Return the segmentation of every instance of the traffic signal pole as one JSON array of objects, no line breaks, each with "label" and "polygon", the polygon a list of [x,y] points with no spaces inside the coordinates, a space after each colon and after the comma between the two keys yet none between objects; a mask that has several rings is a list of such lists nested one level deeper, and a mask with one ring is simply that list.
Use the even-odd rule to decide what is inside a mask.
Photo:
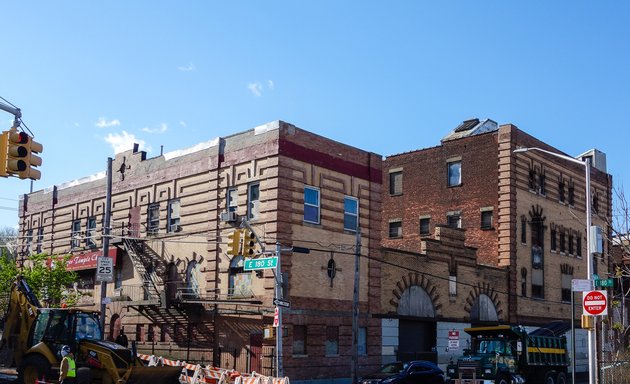
[{"label": "traffic signal pole", "polygon": [[[283,332],[282,323],[282,307],[277,305],[275,307],[277,311],[278,320],[276,330],[276,377],[283,377],[283,366],[282,362],[283,358],[282,343]],[[282,299],[282,277],[280,257],[281,253],[281,246],[278,241],[276,244],[276,251],[277,263],[275,271],[275,299]]]}]

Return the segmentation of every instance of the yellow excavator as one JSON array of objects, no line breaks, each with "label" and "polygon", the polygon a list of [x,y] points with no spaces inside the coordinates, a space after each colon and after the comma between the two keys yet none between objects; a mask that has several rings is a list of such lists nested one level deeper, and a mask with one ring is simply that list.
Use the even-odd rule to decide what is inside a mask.
[{"label": "yellow excavator", "polygon": [[19,276],[11,287],[8,309],[4,317],[4,329],[0,341],[0,356],[4,361],[16,364],[18,375],[18,383],[57,382],[61,358],[60,350],[63,345],[69,345],[74,354],[77,368],[77,383],[128,384],[178,384],[182,367],[148,367],[137,357],[134,346],[131,350],[112,342],[103,340],[100,325],[98,312],[80,310],[75,308],[42,308],[37,298],[23,278]]}]

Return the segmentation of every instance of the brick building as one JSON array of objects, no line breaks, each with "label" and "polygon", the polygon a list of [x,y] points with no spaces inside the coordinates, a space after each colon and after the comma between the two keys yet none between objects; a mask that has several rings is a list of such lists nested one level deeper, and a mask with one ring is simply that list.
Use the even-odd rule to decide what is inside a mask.
[{"label": "brick building", "polygon": [[[259,241],[254,247],[257,257],[274,255],[278,246],[281,250],[281,267],[284,284],[279,288],[291,307],[282,311],[283,373],[293,380],[350,378],[355,260],[354,255],[359,239],[362,255],[360,266],[358,344],[360,366],[380,364],[380,322],[371,315],[380,312],[381,207],[382,157],[327,139],[279,120],[241,133],[205,142],[186,150],[176,151],[149,158],[136,148],[116,155],[113,161],[110,226],[111,237],[109,253],[115,260],[114,282],[106,287],[106,337],[114,339],[123,327],[130,340],[136,341],[141,352],[275,376],[274,339],[266,337],[274,320],[274,292],[277,288],[274,269],[244,270],[244,256],[227,254],[232,236],[244,219]],[[35,251],[56,255],[73,254],[68,267],[77,270],[80,278],[74,288],[86,294],[80,304],[100,308],[100,285],[95,282],[96,256],[101,253],[107,184],[104,173],[25,195],[20,205],[20,232],[23,256]],[[309,254],[290,252],[292,246],[311,249]]]},{"label": "brick building", "polygon": [[[551,320],[571,320],[571,279],[586,278],[585,167],[538,151],[514,153],[514,149],[535,147],[565,155],[557,149],[508,124],[499,127],[494,121],[473,119],[464,122],[442,139],[438,146],[387,157],[384,162],[383,231],[384,259],[389,260],[405,253],[418,260],[417,278],[404,280],[392,290],[391,281],[382,280],[383,347],[392,360],[403,352],[434,357],[445,364],[448,330],[461,329],[471,324],[506,323],[539,326]],[[610,234],[609,222],[612,200],[612,178],[606,171],[605,154],[592,149],[577,158],[591,160],[592,224],[602,227],[605,234]],[[603,251],[595,256],[595,272],[608,272],[611,266],[608,242],[604,242]],[[444,240],[444,226],[464,232],[457,238],[470,249],[468,259],[463,249],[451,239]],[[405,350],[409,338],[419,334],[432,335],[415,350]],[[586,359],[584,334],[580,333],[577,343],[580,364]],[[414,311],[399,305],[392,296],[416,303]],[[383,266],[383,275],[399,274],[394,267]],[[436,241],[442,244],[436,250],[428,246]],[[576,306],[578,316],[582,311]]]}]

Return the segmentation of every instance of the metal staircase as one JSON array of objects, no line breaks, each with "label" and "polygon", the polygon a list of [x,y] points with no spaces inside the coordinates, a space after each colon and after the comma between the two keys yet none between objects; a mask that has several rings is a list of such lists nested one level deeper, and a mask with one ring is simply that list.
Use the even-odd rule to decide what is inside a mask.
[{"label": "metal staircase", "polygon": [[143,291],[143,296],[140,301],[136,298],[132,301],[139,301],[141,305],[161,305],[162,301],[160,293],[164,286],[160,273],[165,267],[160,260],[144,250],[149,247],[146,247],[143,242],[134,239],[124,238],[124,244],[125,248],[130,258],[135,269],[138,273],[142,281]]}]

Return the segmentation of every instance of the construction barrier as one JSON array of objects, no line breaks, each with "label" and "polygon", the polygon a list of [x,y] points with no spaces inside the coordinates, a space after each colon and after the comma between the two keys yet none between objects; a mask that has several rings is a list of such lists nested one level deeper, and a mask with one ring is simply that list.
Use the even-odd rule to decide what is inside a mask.
[{"label": "construction barrier", "polygon": [[288,377],[281,378],[265,376],[254,372],[250,374],[241,373],[234,370],[220,368],[209,366],[204,367],[198,364],[188,364],[179,360],[175,361],[159,356],[138,354],[139,358],[147,363],[148,366],[182,366],[182,372],[180,379],[180,383],[199,384],[290,384]]}]

